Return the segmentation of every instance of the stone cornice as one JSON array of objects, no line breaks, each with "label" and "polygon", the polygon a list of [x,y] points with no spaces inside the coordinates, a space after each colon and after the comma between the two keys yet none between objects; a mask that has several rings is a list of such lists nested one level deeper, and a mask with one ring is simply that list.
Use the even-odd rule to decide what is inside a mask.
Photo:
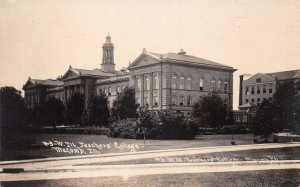
[{"label": "stone cornice", "polygon": [[121,76],[117,76],[109,78],[103,79],[98,79],[96,82],[96,84],[100,84],[98,85],[103,84],[111,83],[120,82],[127,81],[129,80],[129,76],[128,75],[125,75]]},{"label": "stone cornice", "polygon": [[231,68],[233,67],[220,66],[214,65],[204,64],[193,62],[182,61],[171,59],[166,59],[166,62],[178,64],[185,66],[194,66],[206,68],[217,70],[224,70],[232,72],[236,71],[238,69]]}]

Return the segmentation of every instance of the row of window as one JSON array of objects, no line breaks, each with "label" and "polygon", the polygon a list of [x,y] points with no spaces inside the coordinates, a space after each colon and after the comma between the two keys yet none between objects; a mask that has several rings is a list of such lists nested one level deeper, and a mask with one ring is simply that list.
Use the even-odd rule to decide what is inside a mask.
[{"label": "row of window", "polygon": [[[263,84],[262,89],[261,91],[261,86],[257,86],[256,93],[257,94],[265,94],[267,93],[267,89],[265,84],[264,86]],[[246,89],[246,95],[250,95],[250,87],[247,86]],[[251,95],[254,95],[255,93],[255,88],[253,87],[251,87]],[[268,93],[273,93],[273,89],[271,88],[269,88],[268,91]]]},{"label": "row of window", "polygon": [[[152,95],[153,101],[153,106],[158,106],[159,102],[158,94],[158,90],[154,90],[153,93],[153,97]],[[144,92],[144,103],[145,105],[149,105],[150,103],[150,96],[151,98],[149,91],[145,91],[147,92]],[[139,106],[141,103],[141,98],[140,94],[136,94],[136,102]]]},{"label": "row of window", "polygon": [[[184,89],[188,90],[192,90],[192,78],[190,77],[184,78],[186,77],[182,76],[178,78],[176,77],[178,76],[174,75],[172,77],[172,89],[179,89],[184,90]],[[211,81],[212,91],[215,91],[227,93],[228,91],[228,83],[226,82],[222,82],[221,80],[215,81],[217,80],[213,80]],[[152,89],[159,89],[159,80],[158,75],[159,74],[155,73],[153,75],[153,82],[152,80],[153,85]],[[144,86],[144,90],[150,90],[150,76],[148,75],[144,75],[144,81],[143,79]],[[142,76],[137,76],[136,79],[136,89],[137,91],[141,91],[142,89]],[[204,80],[205,79],[201,78],[199,80],[199,89],[200,91],[204,91]]]},{"label": "row of window", "polygon": [[[97,90],[97,94],[100,95],[100,93],[104,94],[106,96],[108,95],[109,97],[112,93],[112,91],[111,87],[107,87],[109,88],[104,88]],[[123,85],[121,86],[116,86],[116,94],[119,95],[125,88],[125,86]]]},{"label": "row of window", "polygon": [[192,98],[191,96],[187,96],[186,100],[184,96],[180,96],[178,99],[177,96],[172,96],[171,103],[171,105],[175,105],[186,106],[192,106]]},{"label": "row of window", "polygon": [[[259,103],[262,101],[268,100],[267,99],[271,100],[269,99],[271,98],[262,98],[262,99],[261,101],[261,98],[257,98],[256,101],[259,106]],[[251,100],[251,103],[255,103],[255,99],[253,97]],[[245,103],[249,103],[250,100],[248,99],[244,100],[247,102]]]},{"label": "row of window", "polygon": [[[158,73],[154,73],[152,77],[153,80],[152,81],[153,84],[152,87],[154,90],[159,89],[159,80]],[[150,75],[146,74],[145,76],[144,74],[144,90],[150,90]],[[141,91],[142,85],[142,76],[138,76],[136,77],[136,81],[137,85],[136,83],[137,90],[136,88],[137,91]]]},{"label": "row of window", "polygon": [[[172,96],[171,104],[174,105],[188,106],[192,106],[192,97],[188,96],[185,101],[185,97],[183,96],[182,96],[177,99],[177,97],[176,96]],[[159,103],[158,98],[158,94],[154,92],[153,97],[153,106],[158,106]],[[150,103],[150,98],[148,93],[145,93],[144,96],[144,103],[145,105],[149,105]],[[137,95],[136,98],[136,102],[139,106],[141,103],[141,99],[140,95]]]},{"label": "row of window", "polygon": [[[182,76],[178,79],[175,74],[172,77],[172,88],[175,89],[183,89],[192,90],[192,79],[191,77],[187,77],[185,81],[185,77]],[[211,90],[213,91],[222,92],[222,82],[221,80],[215,81],[217,80],[211,80]],[[200,91],[204,91],[204,80],[205,79],[201,78],[199,80],[199,89]],[[227,82],[223,82],[223,92],[226,93],[228,92],[228,84]]]},{"label": "row of window", "polygon": [[248,116],[247,114],[241,114],[239,115],[235,115],[235,119],[234,117],[235,122],[248,122],[249,121]]}]

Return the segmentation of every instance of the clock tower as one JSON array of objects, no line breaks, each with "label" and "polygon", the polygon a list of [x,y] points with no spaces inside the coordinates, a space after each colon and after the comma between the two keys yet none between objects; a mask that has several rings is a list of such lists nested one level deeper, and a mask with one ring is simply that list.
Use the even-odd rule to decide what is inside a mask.
[{"label": "clock tower", "polygon": [[109,72],[113,72],[115,71],[114,56],[114,46],[112,42],[111,44],[111,38],[109,34],[108,35],[106,38],[106,42],[103,45],[103,52],[101,68],[104,71]]}]

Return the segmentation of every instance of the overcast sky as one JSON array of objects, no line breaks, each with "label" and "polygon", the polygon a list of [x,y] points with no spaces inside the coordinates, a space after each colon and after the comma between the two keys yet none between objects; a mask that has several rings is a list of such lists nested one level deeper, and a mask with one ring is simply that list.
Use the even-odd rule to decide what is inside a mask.
[{"label": "overcast sky", "polygon": [[228,65],[239,70],[235,72],[234,81],[234,109],[238,104],[239,75],[247,73],[253,74],[259,72],[273,72],[287,70],[300,69],[300,0],[130,0],[92,0],[86,1],[82,0],[0,0],[0,86],[14,86],[19,90],[29,77],[39,79],[55,78],[65,73],[70,65],[77,68],[89,69],[100,68],[102,56],[102,46],[109,31],[115,46],[115,61],[117,69],[128,66],[128,62],[133,60],[142,52],[143,47],[148,51],[162,53],[177,52],[182,48],[189,54]]}]

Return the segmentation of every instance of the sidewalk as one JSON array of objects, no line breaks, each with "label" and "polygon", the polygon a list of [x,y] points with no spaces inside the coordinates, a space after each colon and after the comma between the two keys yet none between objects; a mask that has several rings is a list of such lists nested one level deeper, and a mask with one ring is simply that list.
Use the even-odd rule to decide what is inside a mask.
[{"label": "sidewalk", "polygon": [[39,159],[29,160],[0,162],[0,167],[5,168],[24,168],[25,170],[38,169],[42,169],[72,165],[86,164],[101,163],[117,161],[121,161],[139,159],[155,158],[160,157],[172,156],[189,155],[198,154],[219,152],[240,151],[256,149],[286,148],[287,147],[300,147],[300,143],[298,142],[296,143],[282,143],[260,144],[228,146],[209,147],[195,148],[178,149],[162,150],[146,151],[123,153],[102,154],[98,155],[77,156],[67,157],[62,157]]}]

